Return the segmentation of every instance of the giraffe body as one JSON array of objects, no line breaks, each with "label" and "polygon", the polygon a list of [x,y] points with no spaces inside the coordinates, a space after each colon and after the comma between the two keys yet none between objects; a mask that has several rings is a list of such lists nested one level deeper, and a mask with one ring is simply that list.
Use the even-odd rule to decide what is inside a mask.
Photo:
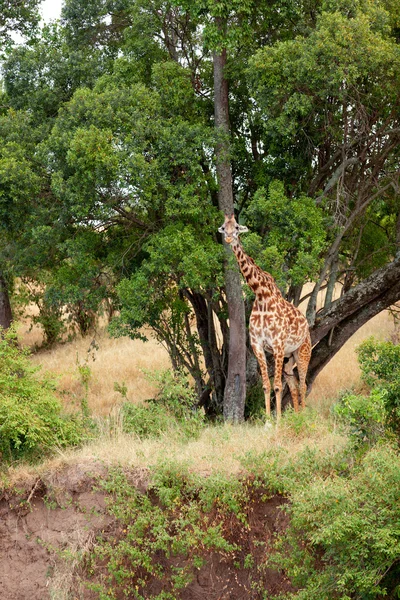
[{"label": "giraffe body", "polygon": [[[272,276],[264,271],[254,263],[253,259],[244,252],[239,239],[239,233],[247,231],[246,227],[237,224],[233,215],[226,215],[224,224],[219,230],[223,235],[226,243],[230,244],[235,255],[240,269],[247,283],[256,295],[249,322],[249,331],[251,346],[260,366],[265,398],[266,412],[270,416],[270,385],[265,350],[273,355],[275,361],[274,388],[276,400],[277,421],[281,414],[282,378],[283,374],[290,390],[295,411],[299,409],[299,396],[301,408],[305,406],[306,385],[305,380],[311,353],[311,342],[308,323],[304,315],[294,306],[284,299]],[[298,383],[293,372],[293,367],[297,364],[299,379]],[[290,359],[284,366],[284,357]]]}]

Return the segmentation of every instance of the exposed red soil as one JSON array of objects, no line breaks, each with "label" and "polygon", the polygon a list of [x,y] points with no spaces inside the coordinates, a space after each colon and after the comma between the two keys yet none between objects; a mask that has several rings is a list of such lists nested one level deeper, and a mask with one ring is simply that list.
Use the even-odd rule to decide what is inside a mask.
[{"label": "exposed red soil", "polygon": [[[4,493],[0,501],[0,600],[49,600],[54,581],[54,574],[62,560],[60,551],[70,548],[89,548],[96,536],[102,532],[108,538],[117,535],[117,526],[107,512],[104,494],[93,489],[97,477],[105,474],[104,466],[91,464],[68,467],[51,476],[51,480],[39,479],[27,483],[22,491]],[[224,536],[228,541],[237,543],[241,550],[234,555],[213,551],[205,555],[203,566],[194,572],[193,580],[186,588],[177,592],[177,600],[230,600],[261,599],[266,591],[271,595],[294,591],[285,574],[265,567],[265,560],[270,551],[275,535],[285,530],[288,518],[281,508],[286,500],[279,496],[267,497],[260,491],[255,493],[248,507],[248,524],[244,525],[235,517],[223,517]],[[168,581],[149,579],[145,588],[141,592],[146,599],[169,589]],[[99,596],[80,584],[75,577],[73,598],[91,600]],[[168,559],[160,554],[159,559],[167,574],[169,566],[185,566],[186,558],[177,556]],[[147,473],[132,473],[132,479],[141,493],[146,493],[147,483]],[[245,558],[252,555],[252,566],[245,566]]]},{"label": "exposed red soil", "polygon": [[94,477],[101,473],[102,467],[91,464],[89,473],[88,465],[74,466],[52,475],[50,484],[46,485],[41,479],[25,482],[22,489],[3,493],[0,503],[0,594],[1,600],[45,600],[51,596],[49,591],[54,570],[58,560],[59,552],[73,545],[80,547],[84,546],[90,538],[109,524],[110,520],[105,511],[104,494],[92,491]]},{"label": "exposed red soil", "polygon": [[[199,571],[195,579],[180,595],[181,600],[199,600],[203,598],[209,600],[231,600],[262,599],[267,591],[270,596],[291,591],[295,591],[284,573],[265,567],[265,561],[270,552],[276,534],[285,530],[288,522],[288,517],[281,509],[286,502],[281,496],[276,496],[266,499],[261,491],[254,496],[248,512],[248,527],[241,524],[236,519],[232,519],[225,524],[225,536],[228,541],[238,543],[241,551],[233,557],[229,558],[216,552],[209,555],[206,563]],[[246,557],[252,555],[252,567],[244,567]]]}]

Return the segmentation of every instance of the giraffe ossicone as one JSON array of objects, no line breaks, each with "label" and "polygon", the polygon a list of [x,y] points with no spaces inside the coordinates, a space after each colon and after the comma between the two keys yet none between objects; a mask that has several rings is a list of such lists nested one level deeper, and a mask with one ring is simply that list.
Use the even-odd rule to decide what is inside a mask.
[{"label": "giraffe ossicone", "polygon": [[[249,322],[249,332],[251,345],[260,367],[263,384],[267,417],[271,415],[270,402],[270,386],[265,351],[273,355],[275,361],[274,384],[277,420],[281,417],[282,382],[282,372],[289,387],[295,412],[299,411],[299,398],[301,408],[305,407],[306,385],[306,376],[311,354],[311,341],[308,323],[304,315],[292,304],[284,299],[273,277],[255,264],[254,260],[245,253],[240,242],[239,235],[248,231],[247,227],[238,224],[233,214],[225,216],[225,222],[218,230],[223,236],[226,243],[230,245],[236,257],[241,272],[249,286],[255,294],[255,298]],[[296,364],[298,372],[298,382],[293,370]],[[284,365],[284,358],[289,358],[288,362]]]}]

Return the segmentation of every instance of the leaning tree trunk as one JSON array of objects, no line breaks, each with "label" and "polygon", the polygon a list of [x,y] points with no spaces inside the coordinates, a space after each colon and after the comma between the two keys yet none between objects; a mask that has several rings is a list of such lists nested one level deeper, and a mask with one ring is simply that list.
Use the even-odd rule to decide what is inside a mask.
[{"label": "leaning tree trunk", "polygon": [[[347,292],[341,299],[336,301],[329,307],[317,313],[314,325],[311,329],[311,334],[313,349],[307,377],[307,382],[310,389],[316,377],[349,338],[362,326],[381,311],[388,308],[400,299],[400,255],[391,263],[380,268],[359,284]],[[289,404],[290,396],[287,390],[284,399],[285,404]]]},{"label": "leaning tree trunk", "polygon": [[7,284],[5,279],[0,272],[0,326],[3,330],[7,330],[10,326],[12,322],[12,313]]},{"label": "leaning tree trunk", "polygon": [[[245,311],[240,274],[236,265],[230,260],[231,250],[226,247],[225,272],[225,286],[228,308],[230,333],[229,340],[228,370],[226,380],[224,399],[224,420],[239,422],[243,420],[246,391],[246,338]],[[218,202],[220,210],[225,214],[233,214],[234,208],[231,170],[229,152],[229,117],[228,84],[224,74],[226,62],[226,49],[214,54],[213,62],[214,72],[214,99],[215,125],[217,137],[216,156],[217,163],[216,167],[219,190],[218,195]]]}]

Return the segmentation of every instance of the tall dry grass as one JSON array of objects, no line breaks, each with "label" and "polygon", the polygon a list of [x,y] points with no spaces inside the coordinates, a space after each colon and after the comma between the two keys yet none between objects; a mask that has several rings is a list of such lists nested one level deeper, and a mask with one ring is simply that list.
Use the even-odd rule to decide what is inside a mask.
[{"label": "tall dry grass", "polygon": [[[154,384],[148,381],[144,372],[170,368],[166,351],[153,339],[145,343],[124,338],[110,339],[104,330],[97,337],[98,349],[94,353],[94,361],[88,353],[91,339],[80,339],[38,352],[32,356],[32,361],[59,377],[59,388],[67,392],[61,396],[66,405],[78,403],[84,391],[80,380],[77,366],[87,361],[92,373],[89,389],[89,405],[93,415],[104,416],[111,415],[117,425],[108,429],[106,419],[100,437],[77,450],[59,451],[57,456],[36,467],[22,466],[9,470],[10,480],[30,477],[32,468],[35,475],[60,470],[66,465],[81,464],[92,464],[95,460],[108,464],[119,463],[127,466],[145,470],[161,461],[170,461],[187,464],[200,473],[221,472],[235,474],[242,470],[242,460],[247,454],[278,449],[283,450],[283,456],[292,456],[307,447],[334,453],[347,443],[346,437],[340,434],[324,416],[332,400],[340,390],[356,385],[360,381],[355,349],[362,340],[372,335],[382,339],[389,338],[394,332],[393,320],[387,312],[383,312],[358,331],[345,345],[318,377],[308,403],[315,408],[317,414],[305,429],[303,435],[290,425],[290,413],[283,418],[279,428],[266,428],[262,425],[246,424],[236,427],[225,425],[204,428],[197,439],[184,440],[169,433],[162,434],[156,439],[140,439],[134,435],[124,435],[118,424],[118,406],[123,398],[114,388],[114,382],[126,383],[128,400],[139,402],[155,394]],[[40,331],[29,332],[23,323],[20,328],[20,340],[31,345],[40,341]]]},{"label": "tall dry grass", "polygon": [[161,433],[159,437],[142,439],[134,435],[124,434],[119,430],[108,436],[105,432],[93,441],[77,449],[58,450],[58,454],[38,465],[33,466],[20,464],[9,468],[7,481],[17,487],[19,481],[28,480],[34,476],[46,479],[53,473],[62,472],[64,468],[76,465],[84,465],[89,473],[93,464],[109,466],[117,464],[127,468],[147,472],[161,463],[182,465],[199,474],[205,476],[215,473],[230,475],[240,474],[244,469],[244,462],[252,455],[257,456],[264,453],[279,454],[282,462],[288,461],[306,449],[333,455],[348,445],[348,438],[315,412],[305,420],[303,427],[296,427],[295,413],[285,413],[279,427],[245,423],[234,426],[229,424],[211,425],[202,429],[198,437],[189,439],[179,434]]},{"label": "tall dry grass", "polygon": [[[91,375],[88,400],[90,410],[96,415],[103,416],[110,414],[122,399],[121,394],[115,390],[115,383],[126,386],[128,399],[133,402],[140,402],[155,395],[156,390],[154,382],[149,381],[146,373],[163,370],[170,368],[170,362],[166,350],[149,334],[149,341],[131,340],[127,338],[110,339],[104,327],[95,335],[96,349],[91,345],[93,338],[78,338],[73,341],[58,345],[48,350],[41,350],[32,355],[32,361],[57,377],[63,400],[68,407],[78,405],[84,391],[79,374],[78,366],[87,365],[90,369]],[[380,339],[388,339],[394,334],[395,328],[393,319],[388,311],[383,311],[356,332],[318,376],[308,399],[308,404],[314,407],[327,405],[343,390],[356,386],[361,378],[355,349],[363,340],[372,335]],[[26,323],[21,323],[19,331],[22,343],[31,347],[40,345],[42,338],[39,326],[29,329]]]},{"label": "tall dry grass", "polygon": [[360,382],[360,369],[358,364],[356,350],[362,341],[372,336],[380,340],[386,340],[391,338],[395,332],[395,326],[393,318],[388,311],[383,311],[377,315],[362,327],[348,340],[316,378],[311,392],[308,398],[308,403],[312,406],[316,406],[320,403],[327,403],[338,395],[342,391],[357,386]]},{"label": "tall dry grass", "polygon": [[[62,398],[67,407],[79,405],[84,390],[79,372],[79,366],[88,366],[91,374],[89,385],[88,404],[92,413],[101,416],[107,416],[121,400],[121,394],[115,390],[115,383],[120,386],[125,385],[127,389],[127,398],[133,402],[140,402],[155,395],[156,391],[155,384],[148,379],[145,373],[169,369],[170,363],[167,352],[150,334],[147,342],[125,338],[110,338],[103,327],[94,337],[78,338],[70,342],[59,344],[49,349],[40,350],[32,355],[32,362],[57,378],[59,390],[62,390]],[[26,325],[22,324],[19,329],[21,342],[32,347],[40,344],[42,340],[39,327],[29,331]]]}]

